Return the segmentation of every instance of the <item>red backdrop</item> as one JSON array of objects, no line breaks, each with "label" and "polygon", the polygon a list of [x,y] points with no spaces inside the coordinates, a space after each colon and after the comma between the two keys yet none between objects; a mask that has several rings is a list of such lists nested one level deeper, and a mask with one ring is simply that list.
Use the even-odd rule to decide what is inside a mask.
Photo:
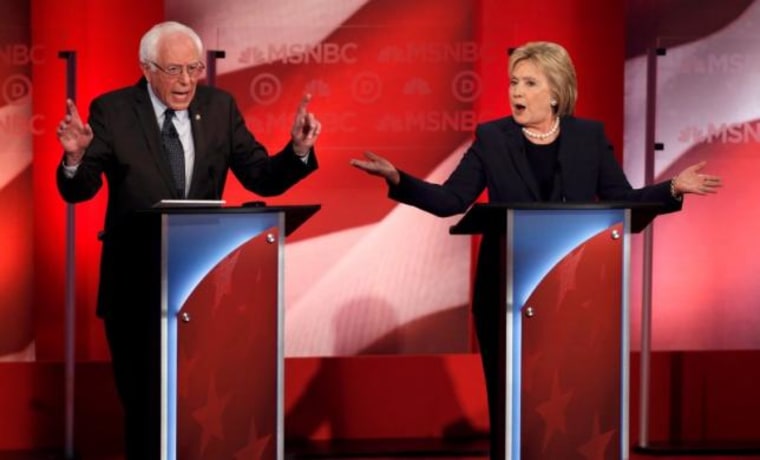
[{"label": "red backdrop", "polygon": [[[35,226],[36,280],[45,279],[49,289],[36,293],[37,349],[38,359],[61,359],[65,206],[54,188],[53,173],[61,154],[52,133],[62,111],[65,83],[64,62],[56,58],[57,50],[77,50],[77,95],[79,110],[85,114],[91,98],[107,90],[135,82],[139,75],[136,59],[138,39],[150,25],[162,19],[163,9],[151,4],[141,8],[123,3],[78,2],[79,8],[63,8],[54,2],[42,1],[33,2],[34,41],[44,44],[47,56],[35,76],[35,112],[43,114],[46,134],[35,138],[35,218],[46,225]],[[506,115],[507,97],[506,49],[533,40],[553,40],[564,44],[574,58],[579,76],[578,115],[603,120],[614,146],[622,143],[622,82],[624,43],[621,29],[611,26],[622,22],[622,6],[600,2],[592,9],[583,2],[557,2],[551,8],[525,5],[519,2],[482,1],[475,3],[448,0],[453,9],[437,8],[424,2],[407,5],[404,15],[391,14],[386,1],[371,1],[357,11],[346,23],[391,23],[401,37],[418,43],[431,33],[451,33],[459,18],[445,12],[465,8],[472,16],[470,30],[458,28],[466,34],[451,38],[472,40],[481,48],[481,58],[473,62],[483,90],[474,107],[477,119],[484,120]],[[321,202],[324,210],[293,237],[297,240],[369,223],[380,219],[394,207],[384,196],[381,185],[347,168],[347,159],[360,154],[360,147],[369,144],[415,174],[427,174],[440,160],[440,151],[447,152],[469,137],[467,130],[435,132],[411,130],[402,135],[373,138],[362,120],[381,118],[375,104],[372,112],[356,113],[357,132],[334,134],[327,131],[320,140],[321,170],[281,199],[290,202]],[[106,193],[104,189],[95,200],[76,206],[77,306],[77,356],[81,359],[108,359],[99,322],[93,316],[97,279],[97,266],[100,248],[95,236],[101,227]],[[247,102],[247,77],[239,72],[224,75],[217,84],[238,93],[238,100],[254,129],[267,109]],[[337,91],[332,98],[316,97],[312,109],[327,114],[327,126],[340,127],[334,116],[352,109]],[[278,124],[274,129],[255,131],[273,150],[286,141],[286,135]],[[310,75],[287,77],[289,87],[301,89],[312,76],[325,75],[327,66],[312,66]],[[367,47],[373,46],[361,37],[361,26],[354,37],[340,37],[352,30],[349,26],[329,38],[330,42],[358,42]],[[235,204],[248,198],[234,181],[225,197]],[[300,92],[295,91],[278,106],[288,118]],[[409,97],[388,100],[386,114],[404,107]],[[422,150],[414,156],[399,156],[410,147],[433,145],[450,147]],[[166,8],[188,16],[195,9]],[[445,42],[447,36],[427,37],[434,43]],[[277,66],[271,65],[260,70],[278,74]],[[341,68],[332,68],[329,75],[342,76]],[[338,80],[329,82],[341,88],[349,85]],[[182,19],[192,24],[192,17]]]},{"label": "red backdrop", "polygon": [[[164,5],[146,0],[106,2],[80,0],[64,4],[50,0],[32,1],[32,40],[45,48],[45,60],[34,70],[34,112],[44,116],[43,133],[35,138],[34,179],[36,283],[46,287],[35,291],[36,335],[38,359],[58,361],[62,356],[65,206],[54,188],[54,171],[61,157],[54,135],[55,126],[63,111],[65,82],[64,63],[56,57],[58,50],[77,50],[77,103],[84,116],[93,97],[107,90],[132,83],[139,77],[137,65],[137,43],[143,32],[154,23],[164,19]],[[293,359],[288,362],[287,406],[294,415],[288,418],[288,430],[293,436],[340,437],[439,436],[445,426],[470,426],[457,434],[466,436],[483,429],[486,420],[483,388],[477,355],[453,355],[436,357],[389,357],[345,359]],[[506,115],[507,99],[506,49],[533,40],[555,40],[565,45],[575,59],[580,81],[579,115],[603,120],[615,146],[622,142],[623,7],[615,2],[575,0],[538,4],[486,0],[472,4],[470,37],[483,49],[484,57],[475,63],[475,71],[481,76],[482,94],[474,103],[478,121]],[[99,252],[96,234],[101,229],[106,191],[93,201],[77,206],[77,355],[80,361],[108,359],[100,323],[93,317]],[[323,409],[320,402],[333,400],[334,389],[341,384],[345,390],[344,396],[365,408],[346,416],[345,422],[327,429],[323,423],[311,424],[308,415]],[[29,413],[30,424],[50,428],[6,438],[4,443],[16,446],[56,443],[55,437],[44,437],[40,432],[56,433],[55,409]],[[54,408],[60,396],[50,396],[48,387],[32,389],[25,383],[50,375],[47,367],[28,368],[6,394],[15,391],[34,398],[46,395]],[[378,205],[364,209],[347,207],[343,221],[367,223],[390,211],[391,205],[373,183]],[[325,186],[343,173],[330,170],[344,164],[347,158],[326,156],[322,162],[322,176],[311,185],[305,183],[294,199],[314,193],[316,185]],[[411,412],[425,415],[407,417],[409,423],[377,424],[377,413]],[[371,1],[357,15],[373,13],[392,21],[390,2]],[[97,387],[102,389],[108,372],[84,372],[78,383],[84,392],[100,379]],[[84,397],[80,399],[80,414],[103,412],[103,408]],[[112,429],[85,423],[81,431],[93,430],[106,440]],[[315,100],[315,112],[334,113],[328,98]],[[396,398],[391,402],[376,395],[389,385],[396,386]],[[327,151],[341,140],[327,133],[319,149]],[[425,173],[436,162],[425,163],[424,155],[415,173]],[[311,232],[325,231],[328,222],[316,222]],[[285,140],[273,134],[273,139],[263,139],[274,147]],[[113,394],[106,391],[99,394],[113,405]],[[367,375],[375,375],[376,385],[366,385]],[[451,406],[440,407],[441,400],[452,400]],[[458,133],[458,139],[466,139],[469,133]],[[345,193],[335,198],[350,201]],[[412,135],[407,142],[417,142]]]},{"label": "red backdrop", "polygon": [[[138,78],[137,41],[148,27],[165,18],[164,3],[142,0],[102,2],[95,0],[31,0],[32,43],[42,49],[42,61],[33,67],[33,113],[38,115],[41,133],[34,138],[33,180],[34,234],[34,291],[35,334],[38,363],[0,365],[0,425],[0,448],[60,446],[62,438],[60,366],[42,361],[61,361],[63,346],[64,252],[65,206],[55,190],[54,171],[62,156],[53,132],[63,111],[65,94],[64,62],[56,57],[59,50],[77,50],[77,102],[83,115],[93,97],[112,88],[132,84]],[[444,433],[470,436],[483,430],[486,419],[482,379],[477,355],[461,355],[368,357],[288,360],[286,405],[290,412],[287,429],[290,436],[319,438],[418,437],[440,436]],[[616,147],[622,146],[624,36],[623,3],[600,0],[560,0],[548,3],[484,0],[473,3],[471,35],[487,54],[474,65],[481,78],[482,94],[474,104],[479,121],[505,115],[507,82],[505,49],[532,40],[553,40],[563,43],[574,57],[579,77],[579,116],[604,120],[610,139]],[[106,191],[93,201],[77,206],[77,355],[80,361],[108,359],[101,327],[94,314],[99,248],[95,235],[101,229]],[[118,418],[107,366],[81,364],[78,385],[78,413],[80,445],[111,444],[118,438]],[[391,204],[383,200],[381,205],[344,218],[369,222],[389,211]],[[323,164],[324,176],[299,190],[306,196],[330,181],[333,160],[328,156]],[[381,13],[398,3],[374,1],[367,4]],[[329,98],[313,105],[316,112],[331,113]],[[337,138],[326,134],[320,148],[328,151]],[[332,421],[316,415],[328,410],[342,415]],[[311,232],[324,231],[328,224],[316,222]],[[671,417],[666,401],[660,414]],[[673,427],[658,426],[660,434]],[[273,148],[284,139],[271,139]],[[394,399],[385,398],[391,388]],[[196,10],[188,6],[187,15]]]}]

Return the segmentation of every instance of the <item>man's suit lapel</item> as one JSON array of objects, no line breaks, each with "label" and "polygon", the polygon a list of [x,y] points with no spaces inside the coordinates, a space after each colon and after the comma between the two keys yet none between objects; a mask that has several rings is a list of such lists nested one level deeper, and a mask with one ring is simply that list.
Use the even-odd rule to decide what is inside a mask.
[{"label": "man's suit lapel", "polygon": [[540,201],[541,199],[539,188],[536,180],[527,158],[525,148],[525,142],[519,126],[510,118],[504,126],[506,149],[515,168],[518,174],[522,179],[532,198],[536,201]]},{"label": "man's suit lapel", "polygon": [[168,159],[164,154],[161,143],[161,135],[154,110],[150,100],[145,79],[141,79],[135,88],[135,106],[136,116],[139,121],[142,133],[149,148],[149,153],[155,162],[157,168],[166,186],[166,190],[172,195],[172,198],[182,198],[176,194],[174,183]]},{"label": "man's suit lapel", "polygon": [[206,143],[206,137],[204,127],[204,123],[209,122],[205,118],[208,114],[204,113],[206,106],[202,101],[202,97],[199,96],[200,88],[197,88],[195,97],[188,108],[188,114],[191,123],[195,154],[194,167],[191,176],[192,177],[188,196],[194,198],[199,191],[198,188],[204,179],[204,174],[208,176],[214,176],[212,180],[216,181],[215,177],[216,172],[207,167],[202,166],[207,164],[206,157],[208,150]]}]

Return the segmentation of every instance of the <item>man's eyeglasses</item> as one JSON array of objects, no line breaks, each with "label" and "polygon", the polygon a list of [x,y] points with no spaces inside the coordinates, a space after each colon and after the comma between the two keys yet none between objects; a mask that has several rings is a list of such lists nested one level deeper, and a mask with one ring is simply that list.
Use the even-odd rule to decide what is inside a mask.
[{"label": "man's eyeglasses", "polygon": [[193,77],[197,77],[201,75],[205,69],[205,64],[198,62],[182,65],[173,64],[163,67],[155,62],[153,61],[149,61],[152,66],[164,73],[172,77],[177,77],[182,74],[183,70],[187,72],[188,76]]}]

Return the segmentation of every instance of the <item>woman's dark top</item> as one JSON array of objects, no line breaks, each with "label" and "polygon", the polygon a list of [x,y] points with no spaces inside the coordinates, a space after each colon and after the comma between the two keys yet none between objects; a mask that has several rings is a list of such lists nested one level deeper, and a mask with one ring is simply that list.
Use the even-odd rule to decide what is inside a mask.
[{"label": "woman's dark top", "polygon": [[552,194],[558,162],[559,140],[559,135],[554,141],[548,144],[535,144],[529,141],[525,141],[526,155],[529,163],[539,187],[540,196],[542,201],[550,201]]}]

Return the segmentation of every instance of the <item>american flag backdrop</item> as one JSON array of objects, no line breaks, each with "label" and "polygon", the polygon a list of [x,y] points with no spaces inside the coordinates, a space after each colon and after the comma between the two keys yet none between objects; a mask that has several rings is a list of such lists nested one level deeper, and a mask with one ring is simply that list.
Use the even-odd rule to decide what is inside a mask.
[{"label": "american flag backdrop", "polygon": [[[309,91],[314,97],[310,107],[324,124],[317,148],[320,170],[279,199],[292,203],[321,203],[322,209],[290,239],[286,247],[286,352],[288,356],[319,356],[389,353],[469,352],[468,310],[470,253],[470,239],[450,236],[447,229],[456,219],[440,219],[411,208],[397,205],[386,198],[385,183],[351,168],[347,162],[369,150],[389,158],[401,168],[434,181],[442,181],[456,164],[477,122],[473,106],[479,91],[479,79],[473,68],[482,51],[473,36],[473,2],[460,0],[400,2],[396,1],[316,1],[305,2],[225,1],[225,8],[200,2],[167,2],[167,14],[198,29],[208,48],[224,50],[227,56],[218,62],[218,85],[234,94],[253,133],[274,149],[286,143],[295,108],[302,94]],[[225,196],[230,202],[245,201],[248,196],[236,183],[229,186]]]},{"label": "american flag backdrop", "polygon": [[[755,275],[760,270],[759,245],[754,237],[760,230],[760,219],[755,211],[760,185],[753,175],[760,169],[760,94],[757,87],[760,76],[760,52],[756,45],[760,36],[760,1],[706,2],[692,14],[678,2],[665,2],[654,12],[648,2],[631,1],[629,21],[654,14],[660,18],[660,30],[679,31],[657,35],[656,29],[644,26],[630,39],[626,67],[624,160],[627,174],[636,186],[644,181],[644,129],[646,118],[646,47],[659,47],[666,53],[656,58],[657,83],[656,94],[655,141],[664,144],[654,155],[655,181],[667,180],[689,165],[707,160],[706,172],[723,176],[725,185],[718,195],[704,198],[687,197],[682,213],[657,219],[654,228],[652,315],[652,345],[654,350],[755,350],[760,348],[760,311],[758,304],[760,288]],[[641,289],[633,289],[634,339],[638,343],[638,321]],[[635,284],[641,281],[640,264],[635,264],[632,271]]]},{"label": "american flag backdrop", "polygon": [[[317,173],[272,203],[322,203],[323,209],[288,240],[286,263],[286,331],[288,356],[470,351],[468,316],[471,241],[447,235],[453,219],[438,219],[388,200],[382,182],[350,168],[347,161],[370,149],[391,159],[398,167],[430,180],[444,179],[470,141],[474,124],[481,120],[478,105],[496,106],[476,70],[497,61],[506,74],[504,48],[514,44],[484,41],[475,28],[480,2],[458,0],[401,2],[392,0],[315,0],[298,2],[225,0],[217,2],[167,0],[164,15],[196,27],[209,49],[225,50],[226,56],[218,61],[218,85],[234,93],[252,131],[273,150],[284,144],[298,99],[307,91],[315,95],[311,107],[326,127],[317,147],[321,168]],[[754,236],[758,223],[753,213],[760,93],[754,88],[758,73],[756,43],[760,8],[756,1],[740,0],[687,9],[677,0],[657,9],[660,22],[672,22],[681,32],[658,38],[642,19],[628,42],[625,91],[626,116],[623,154],[626,170],[635,186],[643,183],[644,47],[629,46],[649,40],[668,50],[658,61],[658,105],[657,138],[666,148],[656,153],[656,179],[666,179],[688,163],[707,158],[709,171],[724,176],[726,185],[718,196],[707,199],[688,198],[683,212],[656,221],[654,346],[661,349],[757,349],[756,264]],[[51,185],[40,189],[48,195],[32,205],[32,141],[56,121],[58,113],[32,113],[31,69],[42,67],[37,76],[51,85],[62,84],[54,49],[30,42],[29,0],[8,2],[0,31],[2,84],[0,195],[0,235],[10,242],[0,254],[0,360],[33,360],[36,348],[32,323],[32,288],[40,276],[60,290],[60,276],[46,253],[63,241],[60,232],[45,234],[45,213],[35,223],[33,207],[61,205]],[[78,283],[80,300],[92,301],[97,280],[98,247],[93,235],[102,222],[102,206],[80,234]],[[593,96],[593,53],[577,52],[568,39],[581,76],[580,116],[594,115],[584,107]],[[46,350],[59,342],[47,330],[59,330],[60,308],[43,296],[39,321]],[[630,21],[647,17],[651,4],[631,0],[626,13]],[[232,180],[225,197],[232,204],[252,199]],[[89,330],[100,330],[89,309],[77,318]],[[502,22],[518,36],[532,39],[517,20]],[[80,340],[86,347],[103,339],[91,332]],[[91,14],[128,14],[103,5]],[[38,170],[39,182],[51,183],[49,170]],[[97,77],[98,84],[109,85],[114,77],[105,73]],[[80,49],[83,64],[99,56]],[[54,148],[44,151],[55,164],[59,154]],[[95,76],[87,73],[79,79],[90,86]],[[135,73],[118,81],[134,81]],[[83,214],[96,207],[82,205]],[[35,248],[34,233],[43,244]],[[134,51],[136,41],[123,45]]]}]

